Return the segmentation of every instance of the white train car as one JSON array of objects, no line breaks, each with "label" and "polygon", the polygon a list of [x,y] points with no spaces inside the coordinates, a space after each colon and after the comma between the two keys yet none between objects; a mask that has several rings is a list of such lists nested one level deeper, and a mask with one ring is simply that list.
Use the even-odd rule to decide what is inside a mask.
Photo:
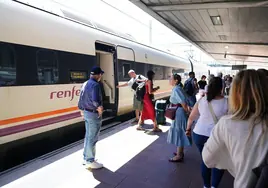
[{"label": "white train car", "polygon": [[191,65],[189,61],[138,43],[111,31],[89,21],[65,9],[60,9],[51,12],[45,11],[21,1],[0,0],[0,100],[0,146],[24,138],[47,133],[51,130],[62,128],[82,121],[77,106],[81,84],[88,79],[90,68],[98,64],[105,72],[103,79],[104,97],[105,108],[110,110],[106,115],[107,118],[127,113],[132,110],[133,96],[129,88],[116,89],[116,85],[129,81],[128,70],[133,69],[139,74],[145,75],[148,70],[156,71],[155,85],[159,85],[161,89],[155,95],[156,99],[167,97],[172,93],[168,80],[174,69],[178,69],[182,72],[191,72]]}]

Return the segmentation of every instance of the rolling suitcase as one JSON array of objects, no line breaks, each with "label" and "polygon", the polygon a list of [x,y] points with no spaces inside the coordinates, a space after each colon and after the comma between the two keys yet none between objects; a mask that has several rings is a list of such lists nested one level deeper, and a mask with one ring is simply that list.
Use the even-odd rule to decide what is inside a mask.
[{"label": "rolling suitcase", "polygon": [[165,112],[166,106],[166,100],[158,100],[155,102],[156,118],[157,124],[164,125],[166,124]]}]

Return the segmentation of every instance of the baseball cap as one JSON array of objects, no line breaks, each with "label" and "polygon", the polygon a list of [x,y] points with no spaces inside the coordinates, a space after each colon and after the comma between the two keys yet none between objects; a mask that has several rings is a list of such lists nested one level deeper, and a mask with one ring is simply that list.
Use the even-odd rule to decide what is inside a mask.
[{"label": "baseball cap", "polygon": [[89,74],[93,75],[104,74],[104,71],[99,67],[96,66],[91,69],[91,73]]},{"label": "baseball cap", "polygon": [[135,73],[135,71],[131,69],[131,70],[128,71],[128,74],[133,73]]}]

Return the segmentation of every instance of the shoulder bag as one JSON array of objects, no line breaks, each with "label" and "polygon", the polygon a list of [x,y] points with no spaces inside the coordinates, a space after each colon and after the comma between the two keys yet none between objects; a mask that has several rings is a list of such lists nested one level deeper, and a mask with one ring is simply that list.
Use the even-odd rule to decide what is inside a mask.
[{"label": "shoulder bag", "polygon": [[181,104],[171,105],[173,104],[169,105],[170,106],[166,109],[165,113],[165,117],[171,119],[171,120],[175,120],[176,115],[176,111],[180,106],[181,108]]},{"label": "shoulder bag", "polygon": [[208,102],[208,104],[209,110],[213,118],[213,120],[215,124],[216,125],[218,121],[218,119],[213,109],[211,102]]}]

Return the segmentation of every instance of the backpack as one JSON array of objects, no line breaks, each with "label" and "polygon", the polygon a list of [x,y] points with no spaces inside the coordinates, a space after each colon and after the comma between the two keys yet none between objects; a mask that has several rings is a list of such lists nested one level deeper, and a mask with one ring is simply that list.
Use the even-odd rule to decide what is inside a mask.
[{"label": "backpack", "polygon": [[137,87],[136,92],[136,99],[139,101],[143,101],[146,91],[145,84],[141,84],[141,85]]},{"label": "backpack", "polygon": [[194,88],[192,83],[193,79],[192,77],[191,79],[186,81],[183,89],[184,89],[186,93],[190,96],[194,96]]},{"label": "backpack", "polygon": [[[135,91],[136,91],[139,85],[136,81],[132,84],[131,88]],[[142,79],[140,75],[139,75],[137,79]]]}]

